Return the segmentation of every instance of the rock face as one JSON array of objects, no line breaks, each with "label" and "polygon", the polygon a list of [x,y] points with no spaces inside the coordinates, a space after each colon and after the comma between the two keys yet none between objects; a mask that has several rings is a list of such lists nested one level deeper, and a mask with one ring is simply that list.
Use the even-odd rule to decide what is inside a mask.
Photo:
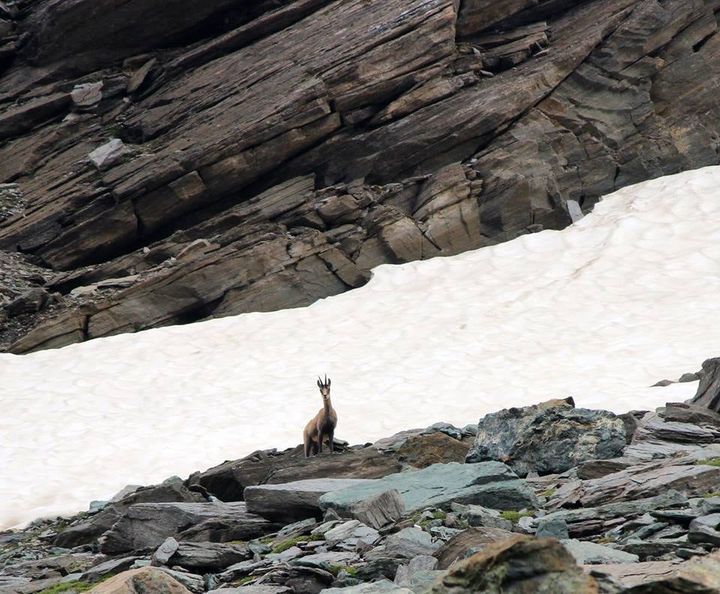
[{"label": "rock face", "polygon": [[500,460],[507,463],[522,477],[532,470],[542,474],[565,472],[586,460],[600,458],[612,458],[619,455],[626,445],[625,427],[621,419],[606,411],[595,411],[584,409],[575,409],[572,399],[551,401],[538,405],[520,408],[511,408],[487,415],[480,420],[474,445],[468,453],[466,462],[478,462],[488,460]]},{"label": "rock face", "polygon": [[[720,50],[715,3],[686,0],[511,1],[457,0],[294,0],[282,3],[263,0],[241,8],[232,0],[150,2],[110,0],[19,0],[0,13],[0,183],[15,182],[23,200],[6,210],[0,204],[0,249],[24,252],[58,273],[47,288],[64,298],[48,315],[31,314],[20,326],[0,332],[0,346],[19,353],[163,325],[237,313],[298,306],[363,284],[374,265],[460,253],[544,228],[562,228],[591,207],[601,194],[645,179],[718,162]],[[113,141],[117,150],[101,150],[99,166],[87,157]],[[126,287],[99,285],[125,278]],[[86,18],[102,11],[113,19]]]}]

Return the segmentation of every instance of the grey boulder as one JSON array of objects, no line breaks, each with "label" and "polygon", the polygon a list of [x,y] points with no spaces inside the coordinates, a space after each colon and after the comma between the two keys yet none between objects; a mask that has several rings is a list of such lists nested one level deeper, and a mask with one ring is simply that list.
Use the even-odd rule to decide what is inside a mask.
[{"label": "grey boulder", "polygon": [[583,409],[575,409],[572,397],[564,400],[555,400],[527,407],[506,409],[487,415],[480,420],[474,444],[465,460],[472,463],[493,460],[505,461],[522,477],[533,471],[543,474],[562,473],[587,460],[619,457],[627,443],[626,430],[622,419],[607,411]]}]

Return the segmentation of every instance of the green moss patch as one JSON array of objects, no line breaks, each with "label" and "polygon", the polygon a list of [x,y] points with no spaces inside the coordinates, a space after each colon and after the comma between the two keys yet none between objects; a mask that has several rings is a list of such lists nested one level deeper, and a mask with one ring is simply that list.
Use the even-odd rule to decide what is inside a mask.
[{"label": "green moss patch", "polygon": [[90,590],[95,584],[90,584],[85,582],[73,581],[55,585],[55,586],[43,590],[38,594],[57,594],[75,592],[84,592]]}]

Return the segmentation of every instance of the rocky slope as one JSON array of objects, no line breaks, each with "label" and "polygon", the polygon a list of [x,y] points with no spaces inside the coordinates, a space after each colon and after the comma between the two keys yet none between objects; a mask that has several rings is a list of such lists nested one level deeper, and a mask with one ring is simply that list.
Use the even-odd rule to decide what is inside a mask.
[{"label": "rocky slope", "polygon": [[26,266],[41,265],[48,273],[33,277],[31,286],[2,278],[5,307],[0,347],[20,353],[151,327],[244,312],[299,306],[362,284],[374,265],[457,253],[542,229],[564,227],[607,192],[651,177],[718,163],[720,61],[719,0],[518,0],[500,3],[483,0],[351,0],[237,1],[65,0],[0,1],[0,185],[0,250],[22,253]]},{"label": "rocky slope", "polygon": [[338,443],[338,451],[306,459],[300,447],[282,452],[264,451],[199,472],[184,480],[176,477],[150,487],[129,486],[110,501],[93,501],[89,512],[58,520],[39,520],[22,531],[0,533],[0,592],[11,594],[82,592],[129,594],[136,592],[258,594],[456,594],[535,591],[550,594],[688,593],[713,594],[720,592],[720,413],[705,404],[720,394],[717,358],[703,365],[701,389],[692,403],[670,403],[655,412],[637,411],[623,415],[575,408],[571,399],[549,401],[535,406],[498,411],[462,429],[441,422],[426,429],[407,431],[362,447]]}]

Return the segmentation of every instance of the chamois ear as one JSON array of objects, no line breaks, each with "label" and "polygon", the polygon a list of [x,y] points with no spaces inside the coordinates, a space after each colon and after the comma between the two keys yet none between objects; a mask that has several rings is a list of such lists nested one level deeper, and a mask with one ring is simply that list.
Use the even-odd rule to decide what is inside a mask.
[{"label": "chamois ear", "polygon": [[328,388],[329,388],[331,384],[331,380],[329,378],[327,381],[327,384],[326,384]]},{"label": "chamois ear", "polygon": [[320,378],[318,378],[317,384],[319,388],[322,388],[323,386],[322,382]]}]

